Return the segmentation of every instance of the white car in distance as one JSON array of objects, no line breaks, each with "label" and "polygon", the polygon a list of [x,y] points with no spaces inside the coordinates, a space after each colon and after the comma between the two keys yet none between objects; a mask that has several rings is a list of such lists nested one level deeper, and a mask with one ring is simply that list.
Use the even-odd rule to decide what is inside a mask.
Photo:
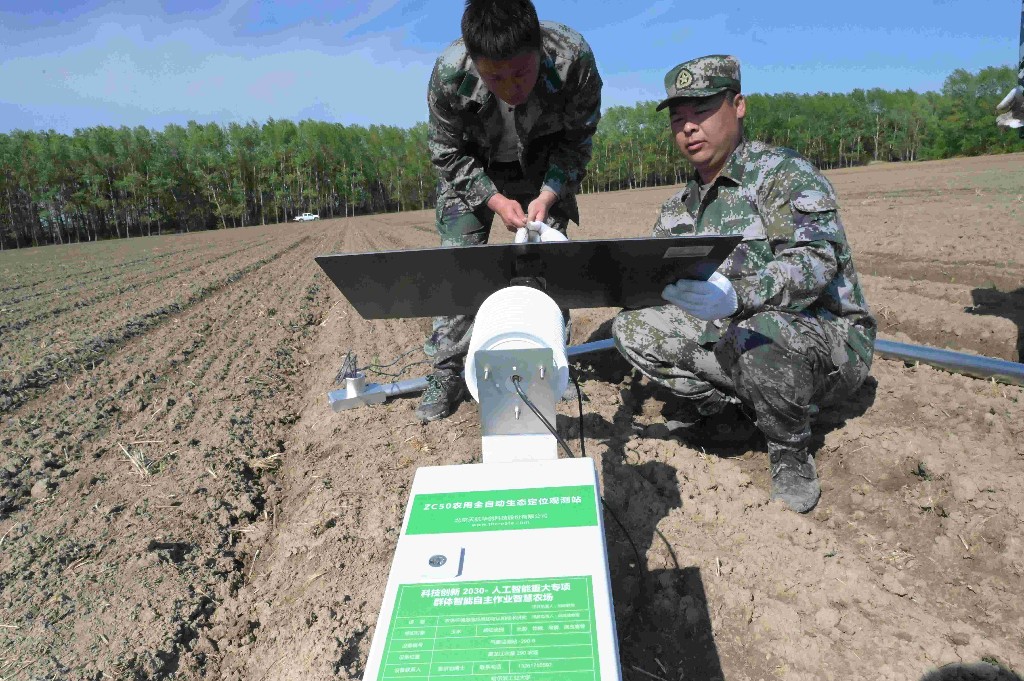
[{"label": "white car in distance", "polygon": [[320,218],[318,214],[306,212],[296,216],[293,219],[293,221],[306,221],[319,220]]}]

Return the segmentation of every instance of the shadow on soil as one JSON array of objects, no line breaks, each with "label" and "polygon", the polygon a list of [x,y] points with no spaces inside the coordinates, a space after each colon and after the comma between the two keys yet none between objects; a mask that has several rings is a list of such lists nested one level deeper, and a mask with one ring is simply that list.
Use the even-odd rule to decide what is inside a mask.
[{"label": "shadow on soil", "polygon": [[974,664],[950,664],[937,669],[923,676],[921,681],[1022,681],[1020,676],[1000,666],[983,662]]},{"label": "shadow on soil", "polygon": [[[683,504],[678,487],[675,468],[659,461],[631,463],[626,447],[636,432],[635,418],[649,398],[665,401],[670,394],[636,374],[618,352],[613,350],[582,356],[578,363],[582,380],[597,380],[620,386],[619,405],[610,422],[596,413],[573,417],[559,416],[567,433],[576,438],[580,425],[588,437],[599,439],[608,448],[601,460],[606,505],[605,522],[624,680],[689,678],[716,679],[724,678],[709,616],[709,607],[699,567],[681,565],[673,548],[657,528],[661,520]],[[870,376],[857,393],[844,403],[824,409],[813,426],[812,451],[819,450],[827,433],[843,426],[847,420],[863,414],[875,401],[877,382]],[[707,453],[722,457],[742,455],[753,447],[766,449],[759,433],[747,442],[734,445],[706,447]],[[641,574],[637,555],[669,567]],[[610,322],[594,332],[587,342],[610,338]]]},{"label": "shadow on soil", "polygon": [[[682,506],[674,467],[654,460],[635,465],[626,461],[625,441],[611,436],[606,441],[610,449],[601,457],[605,496],[605,524],[623,676],[626,681],[648,681],[653,678],[673,679],[686,677],[712,680],[724,678],[709,616],[709,607],[700,569],[694,566],[681,565],[675,551],[658,529],[658,524],[671,510]],[[642,566],[648,561],[668,567],[647,571]]]},{"label": "shadow on soil", "polygon": [[1013,322],[1017,328],[1017,338],[1015,346],[1015,356],[1009,359],[1018,362],[1024,361],[1024,288],[1020,288],[1007,294],[995,288],[977,288],[972,290],[972,297],[974,305],[966,310],[969,314],[1003,317]]},{"label": "shadow on soil", "polygon": [[[593,354],[585,360],[581,378],[620,385],[620,405],[610,422],[595,412],[574,417],[558,416],[560,429],[576,438],[581,425],[587,437],[600,440],[607,448],[601,459],[605,507],[605,528],[623,676],[626,681],[683,678],[720,679],[724,678],[708,612],[707,596],[699,567],[681,565],[672,547],[658,529],[659,522],[682,504],[675,468],[660,461],[629,462],[626,446],[630,441],[639,380],[631,380],[629,367],[615,350]],[[610,337],[607,332],[599,329],[590,340]],[[642,566],[649,562],[662,567],[647,572]]]}]

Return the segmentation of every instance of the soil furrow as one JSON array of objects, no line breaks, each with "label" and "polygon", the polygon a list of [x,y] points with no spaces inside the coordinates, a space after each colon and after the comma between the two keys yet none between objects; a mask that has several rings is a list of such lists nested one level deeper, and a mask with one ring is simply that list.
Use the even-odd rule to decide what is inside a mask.
[{"label": "soil furrow", "polygon": [[301,244],[310,237],[303,238],[269,256],[233,272],[226,277],[205,286],[189,294],[184,300],[153,309],[131,319],[115,330],[92,338],[62,356],[50,354],[45,356],[21,376],[9,381],[0,378],[0,413],[12,410],[59,380],[84,369],[101,363],[107,355],[125,341],[141,334],[165,321],[168,316],[199,303],[212,293],[260,268]]},{"label": "soil furrow", "polygon": [[[327,303],[313,261],[309,234],[269,264],[176,316],[171,340],[148,333],[130,341],[119,357],[96,372],[135,376],[121,381],[117,399],[123,405],[105,438],[117,438],[151,473],[135,480],[147,491],[133,497],[133,466],[119,443],[98,448],[89,467],[105,469],[105,474],[83,476],[71,466],[61,466],[57,486],[73,510],[77,496],[66,492],[82,485],[116,503],[96,514],[67,513],[75,522],[45,526],[31,513],[17,526],[15,550],[0,562],[0,578],[20,586],[4,610],[26,622],[52,621],[58,613],[40,591],[20,583],[19,574],[50,574],[61,566],[23,549],[48,540],[69,556],[81,597],[65,601],[64,610],[82,616],[91,612],[98,625],[69,657],[100,675],[155,678],[202,667],[202,657],[187,656],[217,603],[241,582],[246,553],[239,547],[263,508],[262,474],[275,466],[282,441],[295,418],[279,410],[288,403],[293,381],[303,381],[294,357]],[[202,308],[234,310],[252,306],[252,284],[265,289],[282,280],[289,283],[278,289],[295,307],[282,307],[280,314],[225,318]],[[217,384],[203,386],[185,378],[192,367],[228,353],[242,358]],[[19,649],[24,653],[52,648],[55,626],[47,630],[28,629]],[[263,344],[253,344],[241,330],[255,324],[264,327]],[[73,546],[59,537],[88,533],[95,538],[89,545]],[[148,448],[167,449],[173,445],[178,449],[172,457],[141,457]],[[87,652],[102,640],[115,640],[101,660]],[[139,544],[123,539],[144,525],[150,541]],[[86,528],[116,517],[118,527],[97,532]],[[38,657],[33,668],[38,675],[51,668],[45,656]],[[309,274],[292,281],[281,277],[304,267]],[[127,588],[123,576],[132,574],[134,587]],[[48,417],[37,414],[30,417],[44,425]],[[196,323],[203,319],[218,318],[219,324]],[[150,623],[140,638],[139,622]],[[186,531],[177,524],[190,517]],[[149,641],[143,649],[132,641]],[[142,610],[130,604],[146,602]],[[171,596],[162,599],[156,589]]]},{"label": "soil furrow", "polygon": [[[117,251],[103,253],[111,262],[82,271],[74,261],[48,268],[43,268],[34,263],[30,265],[25,261],[29,258],[18,252],[22,257],[18,260],[13,259],[14,254],[10,253],[11,259],[4,267],[5,275],[17,280],[20,268],[32,273],[37,278],[33,281],[6,287],[0,287],[0,294],[4,294],[4,303],[16,303],[28,298],[69,290],[78,284],[109,280],[120,276],[117,272],[141,263],[150,263],[156,260],[183,255],[202,249],[200,246],[189,245],[178,250],[157,254],[125,261],[116,256]],[[64,280],[59,270],[67,270],[76,276],[76,283],[52,290],[36,292],[22,298],[8,298],[6,294],[25,288],[54,284]],[[93,280],[81,278],[101,271],[103,275]],[[90,257],[90,262],[95,263],[95,259]]]},{"label": "soil furrow", "polygon": [[[1016,361],[1020,361],[1021,345],[1024,339],[1018,330],[1024,328],[1024,311],[1015,310],[1015,299],[990,289],[980,290],[946,284],[911,284],[903,280],[881,279],[867,276],[863,283],[882,335],[896,340]],[[989,305],[986,301],[993,295],[998,302]]]},{"label": "soil furrow", "polygon": [[[60,305],[39,312],[33,316],[25,317],[9,323],[0,324],[0,333],[8,334],[5,339],[5,343],[10,341],[10,334],[47,319],[58,317],[67,312],[82,310],[117,296],[136,291],[143,292],[148,287],[180,277],[196,269],[201,268],[250,250],[264,246],[265,242],[233,249],[225,253],[198,263],[189,263],[182,267],[168,271],[155,270],[143,273],[139,276],[145,277],[157,273],[156,277],[123,284],[119,277],[112,286],[107,290],[87,298],[80,298],[70,304]],[[75,289],[79,296],[86,292],[76,286],[69,286],[60,291]],[[19,310],[15,307],[7,307],[4,312],[17,314]]]},{"label": "soil furrow", "polygon": [[866,251],[856,253],[858,270],[861,275],[884,277],[914,282],[925,281],[943,284],[954,284],[982,289],[996,289],[1005,293],[1024,289],[1024,267],[1013,263],[973,262],[969,261],[901,258],[894,258],[890,255]]}]

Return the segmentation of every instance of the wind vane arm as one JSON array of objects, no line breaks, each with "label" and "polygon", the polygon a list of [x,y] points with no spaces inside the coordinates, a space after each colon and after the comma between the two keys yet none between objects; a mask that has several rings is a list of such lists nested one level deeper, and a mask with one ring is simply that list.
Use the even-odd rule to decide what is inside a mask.
[{"label": "wind vane arm", "polygon": [[1022,0],[1020,34],[1018,60],[1017,84],[997,106],[997,124],[1001,127],[1018,129],[1020,136],[1024,139],[1024,0]]}]

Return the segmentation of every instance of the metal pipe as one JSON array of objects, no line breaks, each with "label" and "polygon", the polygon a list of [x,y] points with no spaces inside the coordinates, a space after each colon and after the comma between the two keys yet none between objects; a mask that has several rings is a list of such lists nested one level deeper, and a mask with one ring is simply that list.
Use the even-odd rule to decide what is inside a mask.
[{"label": "metal pipe", "polygon": [[[875,352],[883,358],[913,362],[921,362],[951,372],[988,380],[993,379],[1002,383],[1024,386],[1024,364],[1010,361],[931,347],[878,339],[875,343]],[[356,394],[352,389],[331,391],[328,395],[330,404],[335,412],[360,406],[383,403],[387,398],[423,391],[427,387],[426,377],[406,380],[388,384],[367,384]],[[613,349],[615,344],[611,338],[568,347],[566,351],[567,358]]]},{"label": "metal pipe", "polygon": [[985,356],[975,355],[927,346],[921,346],[886,340],[878,339],[875,344],[875,352],[882,358],[924,363],[948,371],[983,379],[992,379],[1004,383],[1024,386],[1024,364]]},{"label": "metal pipe", "polygon": [[329,404],[334,411],[338,412],[356,407],[384,403],[386,399],[410,393],[421,392],[427,388],[427,381],[425,377],[421,377],[387,384],[366,383],[357,391],[343,389],[328,391]]},{"label": "metal pipe", "polygon": [[[883,358],[928,364],[944,370],[983,379],[994,379],[999,382],[1024,386],[1024,364],[1010,361],[931,347],[878,339],[875,343],[875,352]],[[581,354],[611,349],[615,346],[612,339],[606,339],[568,348],[567,355],[571,357]]]},{"label": "metal pipe", "polygon": [[614,343],[612,339],[605,339],[568,347],[566,353],[568,357],[573,357],[594,352],[608,350],[614,348]]}]

